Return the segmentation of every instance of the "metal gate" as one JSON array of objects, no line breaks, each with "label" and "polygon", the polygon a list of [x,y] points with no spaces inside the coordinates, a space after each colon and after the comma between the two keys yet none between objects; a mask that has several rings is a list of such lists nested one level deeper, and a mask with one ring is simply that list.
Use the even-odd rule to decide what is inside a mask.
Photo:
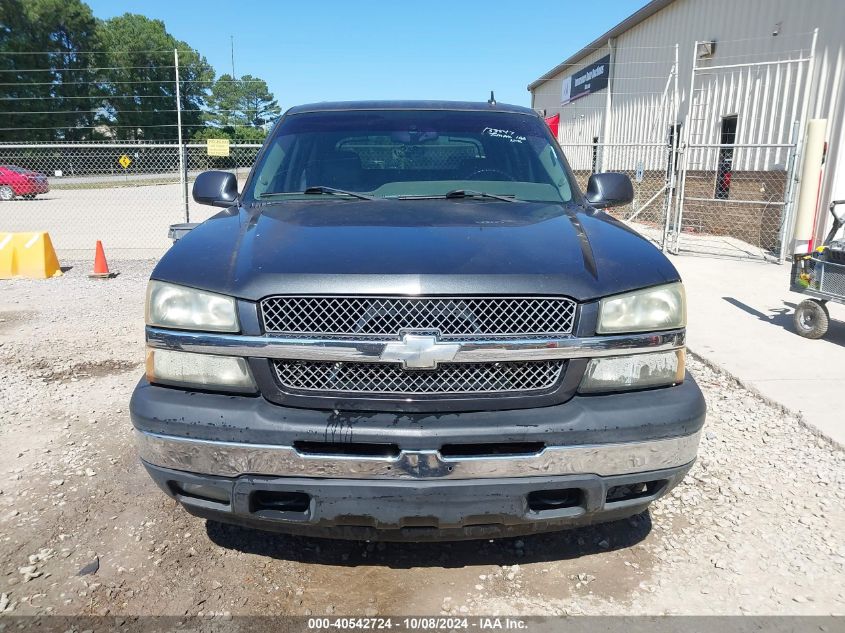
[{"label": "metal gate", "polygon": [[778,59],[749,59],[754,53],[731,51],[719,56],[728,63],[710,64],[706,46],[716,46],[711,42],[696,42],[687,101],[689,105],[682,135],[680,170],[674,213],[667,217],[668,250],[674,253],[685,252],[776,261],[784,261],[797,180],[796,176],[809,102],[809,92],[816,34],[807,48]]},{"label": "metal gate", "polygon": [[[674,44],[647,61],[617,62],[613,84],[608,88],[606,103],[590,106],[570,105],[560,120],[559,141],[581,190],[585,190],[590,175],[597,172],[608,171],[625,173],[631,179],[635,194],[632,204],[608,209],[610,213],[633,226],[639,232],[663,248],[666,238],[666,218],[671,216],[674,199],[672,195],[679,142],[677,127],[679,101],[678,82],[678,47]],[[639,92],[633,87],[645,71],[643,65],[651,72],[666,72],[663,93],[648,91]],[[625,105],[614,110],[612,103],[615,98],[621,99]]]}]

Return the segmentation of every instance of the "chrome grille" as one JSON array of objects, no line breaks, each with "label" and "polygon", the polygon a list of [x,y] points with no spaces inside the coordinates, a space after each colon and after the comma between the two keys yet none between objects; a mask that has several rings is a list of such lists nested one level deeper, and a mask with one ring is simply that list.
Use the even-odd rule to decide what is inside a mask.
[{"label": "chrome grille", "polygon": [[398,338],[402,331],[437,332],[442,338],[463,339],[497,336],[512,336],[567,335],[572,333],[577,303],[568,298],[525,298],[515,297],[483,298],[326,297],[270,297],[261,301],[261,311],[265,332],[292,335]]},{"label": "chrome grille", "polygon": [[398,364],[366,363],[345,363],[286,361],[272,361],[277,378],[283,388],[299,391],[312,391],[386,395],[427,394],[472,394],[534,391],[550,389],[556,385],[566,361],[552,361],[450,364],[442,364],[435,370],[404,370]]}]

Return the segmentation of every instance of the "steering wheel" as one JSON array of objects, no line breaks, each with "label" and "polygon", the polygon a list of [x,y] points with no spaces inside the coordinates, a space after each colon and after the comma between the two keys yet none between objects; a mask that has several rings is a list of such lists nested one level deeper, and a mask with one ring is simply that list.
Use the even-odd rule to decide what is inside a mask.
[{"label": "steering wheel", "polygon": [[513,176],[501,170],[493,168],[484,168],[474,171],[465,178],[469,180],[474,180],[477,175],[485,173],[489,173],[498,174],[504,177],[505,180],[515,182],[516,180]]}]

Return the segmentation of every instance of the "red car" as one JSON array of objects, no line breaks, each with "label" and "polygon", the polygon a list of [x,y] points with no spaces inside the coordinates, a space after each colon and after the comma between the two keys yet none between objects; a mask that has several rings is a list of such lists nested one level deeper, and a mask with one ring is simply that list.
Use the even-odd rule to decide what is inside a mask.
[{"label": "red car", "polygon": [[46,174],[25,169],[14,165],[0,165],[0,201],[6,201],[11,200],[18,196],[29,199],[49,191],[49,185]]}]

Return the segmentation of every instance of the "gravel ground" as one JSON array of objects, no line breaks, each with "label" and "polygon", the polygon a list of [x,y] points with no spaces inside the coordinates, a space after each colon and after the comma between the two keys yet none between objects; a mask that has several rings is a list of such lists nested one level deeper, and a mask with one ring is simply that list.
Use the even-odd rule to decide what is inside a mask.
[{"label": "gravel ground", "polygon": [[795,416],[761,400],[727,376],[692,358],[688,364],[708,399],[709,415],[699,460],[683,484],[644,515],[604,526],[521,539],[453,544],[369,544],[288,537],[223,526],[191,517],[156,489],[135,458],[127,411],[130,393],[143,368],[143,291],[152,261],[114,262],[119,277],[106,281],[87,279],[90,263],[78,263],[62,278],[46,281],[0,281],[0,494],[0,612],[15,614],[375,614],[467,613],[472,614],[845,614],[845,455],[803,426]]}]

